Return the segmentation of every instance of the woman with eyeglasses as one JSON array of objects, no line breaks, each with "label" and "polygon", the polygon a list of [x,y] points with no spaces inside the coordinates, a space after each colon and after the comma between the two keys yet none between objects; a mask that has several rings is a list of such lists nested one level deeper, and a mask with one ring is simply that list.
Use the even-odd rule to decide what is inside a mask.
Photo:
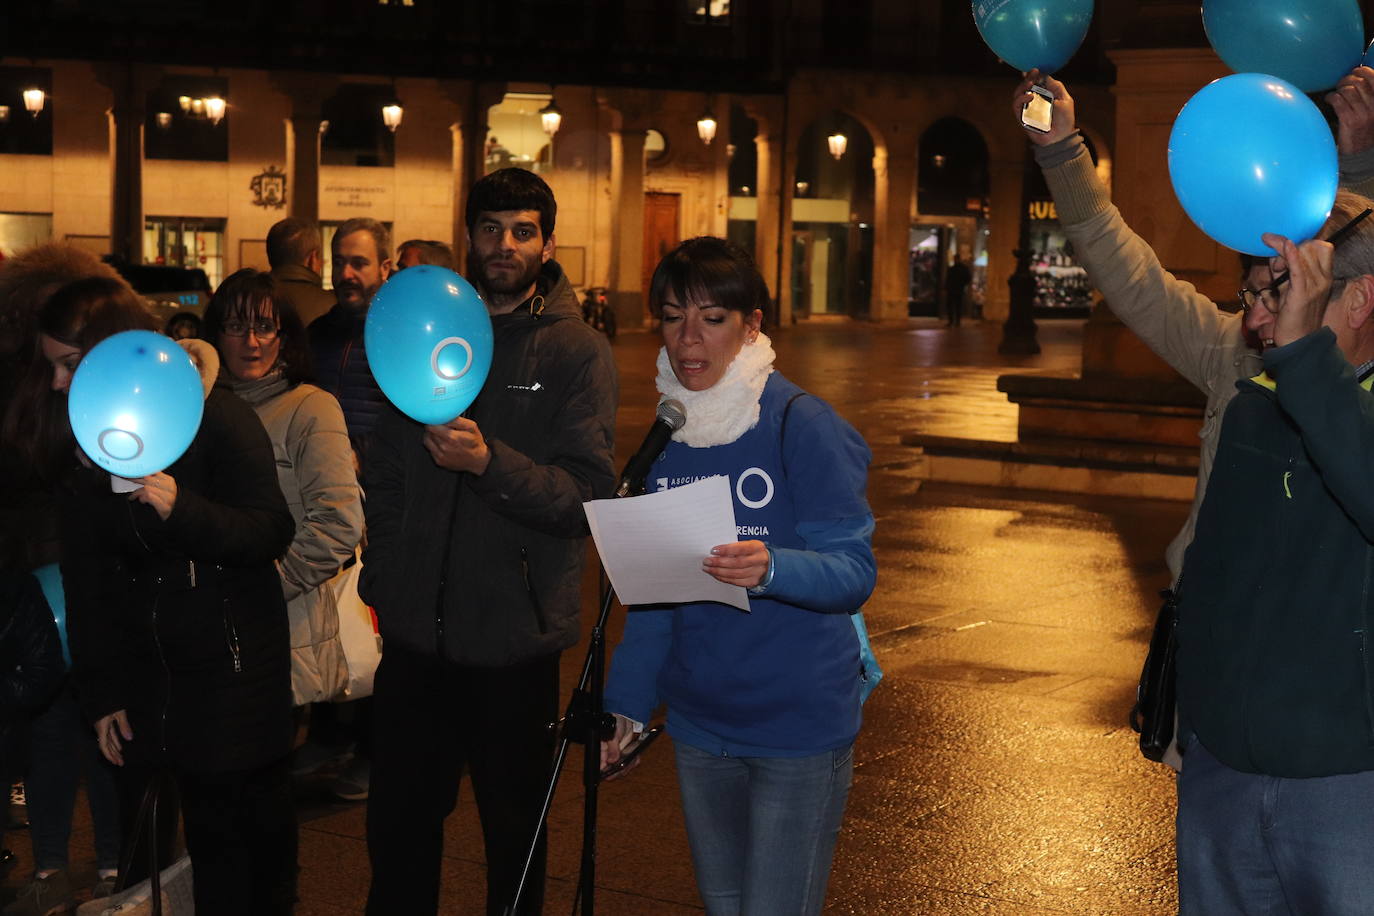
[{"label": "woman with eyeglasses", "polygon": [[[274,562],[292,542],[292,517],[278,485],[271,443],[253,410],[216,383],[218,356],[203,340],[182,342],[200,371],[205,400],[200,425],[188,449],[167,469],[132,481],[138,488],[127,493],[76,449],[63,401],[84,357],[97,343],[123,330],[154,330],[154,321],[136,294],[123,281],[95,278],[75,282],[57,291],[40,312],[30,378],[35,410],[51,418],[38,451],[57,464],[62,571],[74,682],[85,714],[94,724],[101,753],[118,768],[126,844],[144,845],[130,832],[146,787],[174,780],[178,792],[159,796],[159,864],[168,863],[177,797],[193,869],[196,911],[206,916],[243,913],[286,914],[294,910],[297,834],[287,761],[292,735],[287,613]],[[150,859],[141,853],[130,858],[129,882],[144,876]]]},{"label": "woman with eyeglasses", "polygon": [[342,409],[332,395],[307,382],[313,375],[304,328],[290,301],[281,294],[272,274],[246,269],[234,273],[220,285],[205,313],[205,335],[221,356],[221,376],[235,394],[253,406],[272,440],[279,480],[296,525],[294,540],[277,563],[290,620],[293,702],[300,709],[313,702],[337,699],[347,682],[347,669],[338,632],[338,613],[329,580],[352,558],[363,531],[363,509]]}]

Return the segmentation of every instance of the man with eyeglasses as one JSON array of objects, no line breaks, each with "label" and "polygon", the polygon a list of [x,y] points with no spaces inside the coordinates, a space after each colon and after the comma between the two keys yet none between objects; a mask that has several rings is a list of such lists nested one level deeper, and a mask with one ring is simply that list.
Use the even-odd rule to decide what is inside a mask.
[{"label": "man with eyeglasses", "polygon": [[[1177,841],[1181,913],[1185,916],[1252,913],[1374,913],[1374,678],[1374,573],[1374,400],[1369,391],[1374,342],[1374,220],[1365,220],[1339,243],[1265,238],[1282,256],[1248,266],[1240,316],[1224,313],[1191,286],[1170,275],[1112,205],[1074,128],[1073,100],[1052,77],[1043,83],[1054,94],[1052,130],[1030,136],[1074,252],[1115,313],[1159,355],[1208,395],[1199,478],[1192,514],[1167,554],[1180,594],[1177,659],[1181,748]],[[1358,67],[1330,97],[1339,119],[1338,141],[1346,183],[1374,140],[1374,70]],[[1322,237],[1354,221],[1371,202],[1343,189]],[[1013,94],[1017,115],[1038,72]]]}]

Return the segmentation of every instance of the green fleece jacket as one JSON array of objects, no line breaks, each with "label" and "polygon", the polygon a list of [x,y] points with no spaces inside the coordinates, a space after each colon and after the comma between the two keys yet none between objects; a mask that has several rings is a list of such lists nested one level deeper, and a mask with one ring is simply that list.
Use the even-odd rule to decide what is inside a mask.
[{"label": "green fleece jacket", "polygon": [[1211,481],[1198,516],[1196,536],[1187,550],[1179,614],[1178,684],[1181,731],[1194,732],[1211,753],[1232,769],[1284,777],[1312,777],[1374,770],[1374,645],[1370,645],[1371,578],[1374,572],[1374,399],[1361,384],[1326,328],[1264,354],[1265,367],[1276,388],[1265,378],[1241,381],[1224,417]]}]

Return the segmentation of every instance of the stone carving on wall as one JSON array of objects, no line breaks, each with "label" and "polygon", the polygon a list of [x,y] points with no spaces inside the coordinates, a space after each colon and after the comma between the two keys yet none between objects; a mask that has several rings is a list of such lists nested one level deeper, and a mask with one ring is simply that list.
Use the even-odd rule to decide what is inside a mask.
[{"label": "stone carving on wall", "polygon": [[280,209],[286,207],[286,187],[287,175],[275,165],[269,165],[260,173],[251,178],[250,189],[254,194],[253,205],[265,208]]}]

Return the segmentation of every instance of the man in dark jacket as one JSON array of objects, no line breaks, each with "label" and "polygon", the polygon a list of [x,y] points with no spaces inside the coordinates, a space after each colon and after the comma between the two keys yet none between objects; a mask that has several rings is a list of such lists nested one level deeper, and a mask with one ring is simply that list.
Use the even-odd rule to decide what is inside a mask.
[{"label": "man in dark jacket", "polygon": [[[555,743],[548,724],[558,717],[559,654],[577,642],[579,591],[587,531],[582,501],[610,495],[614,485],[612,441],[618,384],[607,341],[582,321],[576,296],[553,256],[555,201],[547,185],[532,173],[510,167],[474,184],[467,206],[471,273],[490,311],[494,332],[494,361],[482,392],[465,415],[443,426],[420,426],[391,409],[380,419],[368,461],[367,542],[360,591],[377,612],[386,649],[375,680],[374,767],[366,830],[373,871],[369,914],[437,912],[444,818],[455,806],[461,771],[470,771],[484,835],[487,861],[487,913],[500,914],[513,896],[539,813]],[[542,838],[520,912],[540,913],[543,895],[544,847]]]},{"label": "man in dark jacket", "polygon": [[307,326],[331,309],[335,303],[334,296],[323,289],[321,272],[323,264],[321,235],[316,224],[301,219],[289,217],[273,225],[267,234],[266,249],[272,275],[278,282],[278,289],[294,308],[303,324]]},{"label": "man in dark jacket", "polygon": [[[1246,297],[1246,324],[1262,342],[1263,374],[1236,383],[1237,392],[1225,410],[1216,461],[1182,573],[1178,637],[1178,688],[1183,764],[1179,784],[1177,851],[1182,914],[1298,913],[1355,914],[1374,912],[1374,692],[1374,596],[1369,587],[1374,563],[1374,399],[1369,392],[1374,363],[1374,227],[1367,221],[1336,248],[1320,240],[1297,245],[1273,235],[1263,236],[1281,255],[1272,263],[1275,281],[1287,270],[1287,281]],[[1359,196],[1341,191],[1324,236],[1372,204]]]},{"label": "man in dark jacket", "polygon": [[337,304],[328,312],[309,325],[308,334],[318,384],[339,399],[355,450],[363,457],[374,425],[387,402],[371,373],[364,344],[365,319],[372,300],[392,271],[389,233],[381,223],[367,218],[355,218],[341,224],[332,241],[332,281]]}]

